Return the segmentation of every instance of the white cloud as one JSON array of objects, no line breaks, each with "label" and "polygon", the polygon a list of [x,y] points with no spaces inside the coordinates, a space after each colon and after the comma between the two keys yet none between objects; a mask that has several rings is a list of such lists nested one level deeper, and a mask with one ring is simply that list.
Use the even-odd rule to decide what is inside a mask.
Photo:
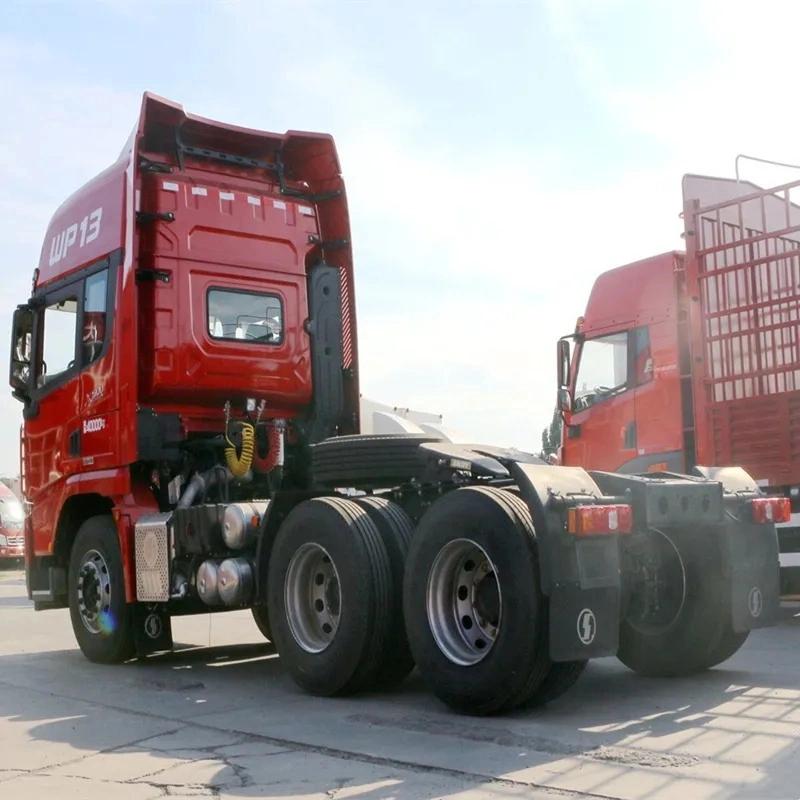
[{"label": "white cloud", "polygon": [[[800,8],[782,0],[761,1],[755,14],[752,3],[736,0],[726,3],[724,13],[714,0],[674,0],[669,6],[673,15],[685,14],[689,23],[681,68],[661,76],[657,82],[642,82],[635,62],[624,77],[609,78],[601,42],[586,23],[587,1],[545,0],[551,29],[572,57],[577,71],[622,130],[639,134],[663,145],[666,163],[676,170],[676,178],[688,171],[707,172],[733,177],[735,155],[742,153],[795,163],[800,162],[796,138],[793,107],[797,69],[795,31],[800,20]],[[604,0],[599,5],[605,12],[631,6],[635,0]],[[755,168],[754,180],[781,180],[773,170]],[[665,12],[663,2],[648,6],[648,13]],[[626,31],[631,38],[641,34],[636,28]],[[652,42],[656,54],[666,43]],[[620,14],[619,21],[624,30],[626,16]]]}]

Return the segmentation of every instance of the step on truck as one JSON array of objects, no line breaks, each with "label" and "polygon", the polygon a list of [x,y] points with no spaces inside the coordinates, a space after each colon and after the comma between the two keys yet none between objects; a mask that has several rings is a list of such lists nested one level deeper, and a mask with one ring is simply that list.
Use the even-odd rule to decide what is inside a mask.
[{"label": "step on truck", "polygon": [[688,174],[682,179],[684,251],[669,251],[606,271],[596,278],[584,311],[570,336],[576,343],[568,389],[575,396],[562,431],[561,464],[626,473],[659,471],[698,472],[698,465],[739,466],[747,471],[765,494],[776,499],[770,511],[778,532],[781,594],[786,600],[800,595],[800,346],[798,335],[800,311],[800,180],[765,189],[739,177],[739,156],[734,178]]},{"label": "step on truck", "polygon": [[727,656],[747,630],[774,624],[777,606],[777,552],[762,493],[741,469],[701,475],[631,476],[561,467],[500,447],[444,441],[435,435],[361,435],[355,286],[346,194],[334,142],[329,135],[291,131],[278,136],[189,115],[176,103],[145,93],[138,122],[118,161],[70,197],[55,213],[46,234],[30,297],[14,314],[9,384],[24,408],[21,448],[23,490],[33,509],[25,524],[27,591],[37,610],[68,608],[77,643],[88,660],[107,664],[138,660],[173,648],[171,620],[181,615],[248,609],[299,688],[324,697],[397,686],[416,667],[432,692],[454,710],[483,715],[547,703],[571,688],[591,658],[617,655],[639,672],[672,674],[708,668]]}]

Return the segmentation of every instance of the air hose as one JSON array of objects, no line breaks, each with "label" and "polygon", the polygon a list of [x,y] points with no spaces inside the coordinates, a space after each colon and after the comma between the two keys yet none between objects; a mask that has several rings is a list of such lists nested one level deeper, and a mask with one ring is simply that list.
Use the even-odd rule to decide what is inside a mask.
[{"label": "air hose", "polygon": [[226,440],[229,446],[225,450],[225,457],[227,465],[233,475],[237,478],[243,478],[247,473],[251,466],[255,449],[255,429],[252,424],[241,422],[242,429],[241,432],[242,438],[241,453],[238,457],[236,448],[230,440],[226,425]]}]

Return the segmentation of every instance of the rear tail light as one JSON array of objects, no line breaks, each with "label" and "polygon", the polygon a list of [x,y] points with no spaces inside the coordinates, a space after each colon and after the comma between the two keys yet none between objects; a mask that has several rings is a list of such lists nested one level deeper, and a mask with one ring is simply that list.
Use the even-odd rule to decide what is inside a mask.
[{"label": "rear tail light", "polygon": [[757,498],[750,501],[752,513],[753,522],[758,524],[781,523],[789,522],[791,518],[791,503],[789,498],[779,497],[767,497],[763,498]]},{"label": "rear tail light", "polygon": [[630,505],[618,504],[620,505],[589,505],[573,507],[568,510],[568,531],[572,534],[580,537],[589,536],[630,533],[632,529],[632,509]]}]

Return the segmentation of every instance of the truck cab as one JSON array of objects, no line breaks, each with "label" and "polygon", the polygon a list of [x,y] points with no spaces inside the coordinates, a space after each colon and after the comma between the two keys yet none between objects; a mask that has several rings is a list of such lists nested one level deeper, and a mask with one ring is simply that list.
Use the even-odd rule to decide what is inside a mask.
[{"label": "truck cab", "polygon": [[[79,189],[57,209],[47,229],[29,300],[15,310],[11,340],[10,385],[23,406],[22,491],[33,507],[25,530],[30,595],[43,608],[67,604],[69,553],[82,522],[110,512],[124,531],[143,512],[158,512],[173,505],[193,474],[220,463],[253,480],[231,490],[245,499],[274,491],[278,474],[285,489],[304,481],[306,445],[332,434],[357,434],[360,420],[354,294],[347,210],[335,147],[330,136],[313,133],[272,134],[219,123],[186,114],[179,105],[148,93],[143,98],[139,120],[117,161]],[[127,544],[123,553],[128,603],[137,596]]]},{"label": "truck cab", "polygon": [[675,296],[674,273],[684,257],[679,252],[669,252],[606,272],[595,281],[584,315],[578,319],[573,335],[575,347],[568,369],[568,387],[573,399],[565,415],[561,455],[561,463],[588,465],[593,469],[634,473],[652,471],[684,472],[685,465],[681,439],[681,402],[678,360],[678,333],[676,319],[679,299]]}]

